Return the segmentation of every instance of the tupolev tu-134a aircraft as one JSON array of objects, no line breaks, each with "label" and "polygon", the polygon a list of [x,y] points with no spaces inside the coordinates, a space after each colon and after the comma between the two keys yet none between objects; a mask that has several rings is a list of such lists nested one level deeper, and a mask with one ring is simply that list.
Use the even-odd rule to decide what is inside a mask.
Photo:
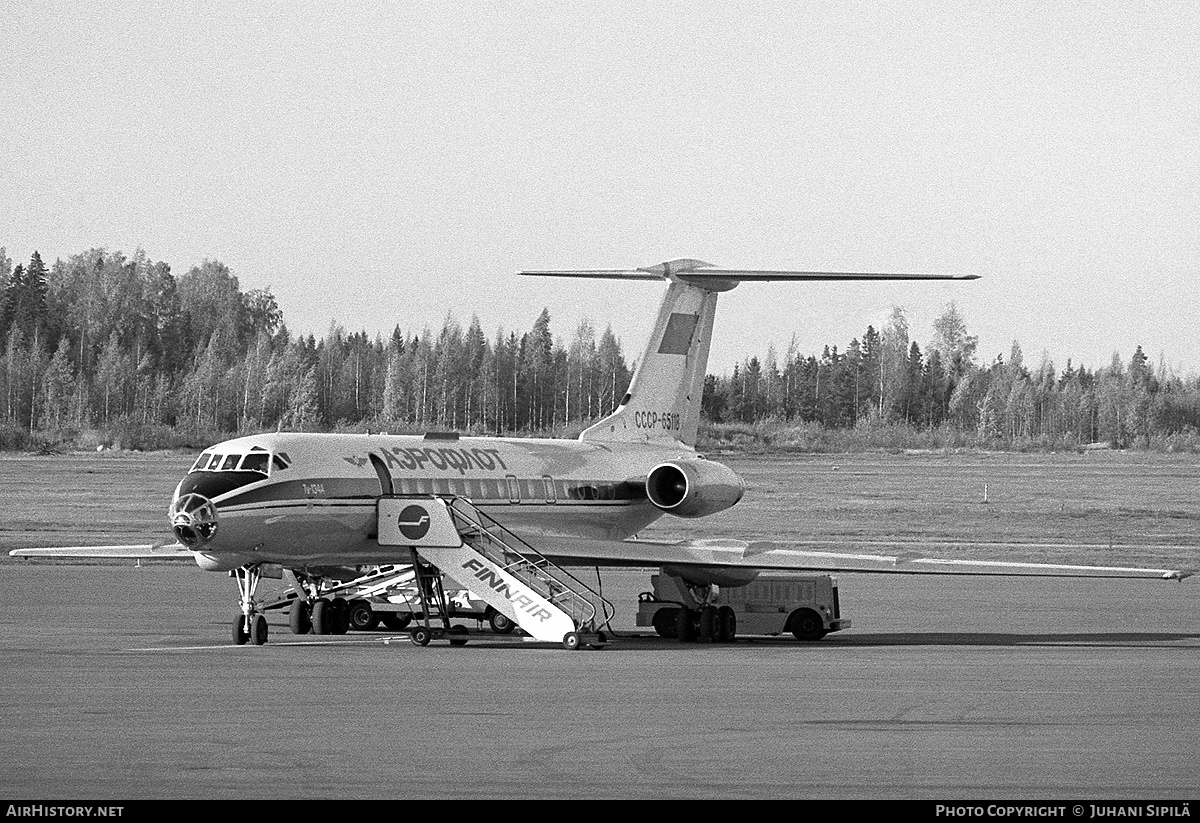
[{"label": "tupolev tu-134a aircraft", "polygon": [[384,564],[410,564],[418,576],[424,624],[413,630],[416,642],[429,642],[432,617],[442,616],[446,633],[454,633],[446,611],[442,576],[472,591],[535,638],[574,647],[600,638],[613,606],[569,570],[581,567],[658,567],[690,591],[698,608],[680,608],[678,620],[712,624],[716,609],[707,604],[714,588],[745,586],[764,573],[814,571],[1183,579],[1189,571],[943,559],[907,553],[895,556],[806,550],[788,542],[715,540],[649,541],[634,536],[665,515],[694,519],[714,515],[738,503],[746,487],[735,471],[695,451],[702,392],[718,294],[747,281],[971,280],[977,276],[732,270],[689,259],[629,270],[525,271],[522,275],[668,281],[648,345],[617,409],[572,440],[468,437],[442,433],[419,435],[272,433],[237,438],[206,448],[178,485],[168,511],[175,545],[19,549],[14,556],[105,557],[191,557],[205,570],[228,572],[238,580],[241,607],[233,623],[234,642],[262,644],[268,629],[256,588],[265,574],[287,578],[298,595],[291,605],[293,631],[337,620],[318,583],[333,570]]}]

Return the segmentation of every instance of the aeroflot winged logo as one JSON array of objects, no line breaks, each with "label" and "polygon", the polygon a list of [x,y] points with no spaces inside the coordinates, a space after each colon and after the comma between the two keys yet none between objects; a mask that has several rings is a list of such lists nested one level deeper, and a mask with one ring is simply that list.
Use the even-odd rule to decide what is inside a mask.
[{"label": "aeroflot winged logo", "polygon": [[419,505],[410,505],[403,509],[398,516],[397,525],[402,535],[406,538],[412,540],[419,540],[426,535],[430,527],[431,519],[427,511]]}]

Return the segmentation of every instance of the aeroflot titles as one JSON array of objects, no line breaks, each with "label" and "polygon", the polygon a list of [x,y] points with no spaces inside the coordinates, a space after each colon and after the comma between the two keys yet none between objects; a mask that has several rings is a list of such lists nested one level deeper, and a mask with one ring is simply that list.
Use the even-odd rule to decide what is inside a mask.
[{"label": "aeroflot titles", "polygon": [[[468,470],[508,470],[497,449],[468,448],[411,448],[395,447],[391,449],[384,448],[379,450],[389,469],[393,468],[426,470],[428,463],[428,468],[440,471],[450,471],[457,470],[461,476]],[[358,465],[366,462],[360,457],[344,457],[346,461]]]},{"label": "aeroflot titles", "polygon": [[478,579],[509,600],[516,608],[525,612],[544,623],[552,617],[552,613],[526,595],[513,590],[501,577],[485,567],[475,559],[469,559],[461,566],[464,570],[472,572]]}]

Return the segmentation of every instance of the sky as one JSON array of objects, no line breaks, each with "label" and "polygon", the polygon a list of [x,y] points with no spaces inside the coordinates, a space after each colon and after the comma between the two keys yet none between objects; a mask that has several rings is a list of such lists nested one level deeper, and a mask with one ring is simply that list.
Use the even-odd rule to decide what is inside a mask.
[{"label": "sky", "polygon": [[555,334],[568,342],[581,318],[616,332],[630,361],[640,355],[663,288],[661,284],[517,278],[520,269],[628,268],[684,257],[740,268],[979,274],[974,282],[744,284],[721,297],[708,370],[721,375],[748,356],[845,345],[901,307],[919,344],[933,339],[932,321],[954,300],[986,365],[1019,341],[1027,364],[1103,366],[1141,345],[1151,362],[1190,376],[1200,373],[1200,4],[1185,2],[756,3],[530,2],[13,2],[0,13],[0,244],[17,263],[37,249],[48,262],[98,246],[167,262],[178,277],[207,258],[227,264],[245,289],[271,288],[292,331],[323,335],[335,321],[349,331],[438,330],[449,312],[464,326],[477,313],[485,331],[526,331],[547,307]]}]

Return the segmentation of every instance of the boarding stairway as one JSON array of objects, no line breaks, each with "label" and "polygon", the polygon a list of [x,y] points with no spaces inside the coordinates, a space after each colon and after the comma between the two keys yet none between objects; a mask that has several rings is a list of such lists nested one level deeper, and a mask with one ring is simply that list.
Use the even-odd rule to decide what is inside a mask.
[{"label": "boarding stairway", "polygon": [[[553,606],[567,614],[574,624],[576,632],[598,637],[615,614],[615,606],[591,587],[548,559],[536,549],[464,498],[456,497],[449,502],[448,509],[463,540],[500,571],[512,575],[536,592]],[[484,597],[483,587],[473,588],[477,594]],[[517,616],[518,626],[530,631]]]},{"label": "boarding stairway", "polygon": [[[616,613],[613,604],[464,498],[414,497],[383,497],[379,505],[379,542],[384,545],[407,545],[414,551],[414,566],[420,570],[422,561],[492,606],[537,640],[559,642],[568,648],[602,645],[607,639],[602,629]],[[423,639],[428,642],[430,626],[427,618],[439,616],[436,592],[428,592],[435,595],[426,611],[427,619]],[[426,588],[419,584],[417,589],[426,594]],[[448,618],[445,632],[450,633]]]}]

